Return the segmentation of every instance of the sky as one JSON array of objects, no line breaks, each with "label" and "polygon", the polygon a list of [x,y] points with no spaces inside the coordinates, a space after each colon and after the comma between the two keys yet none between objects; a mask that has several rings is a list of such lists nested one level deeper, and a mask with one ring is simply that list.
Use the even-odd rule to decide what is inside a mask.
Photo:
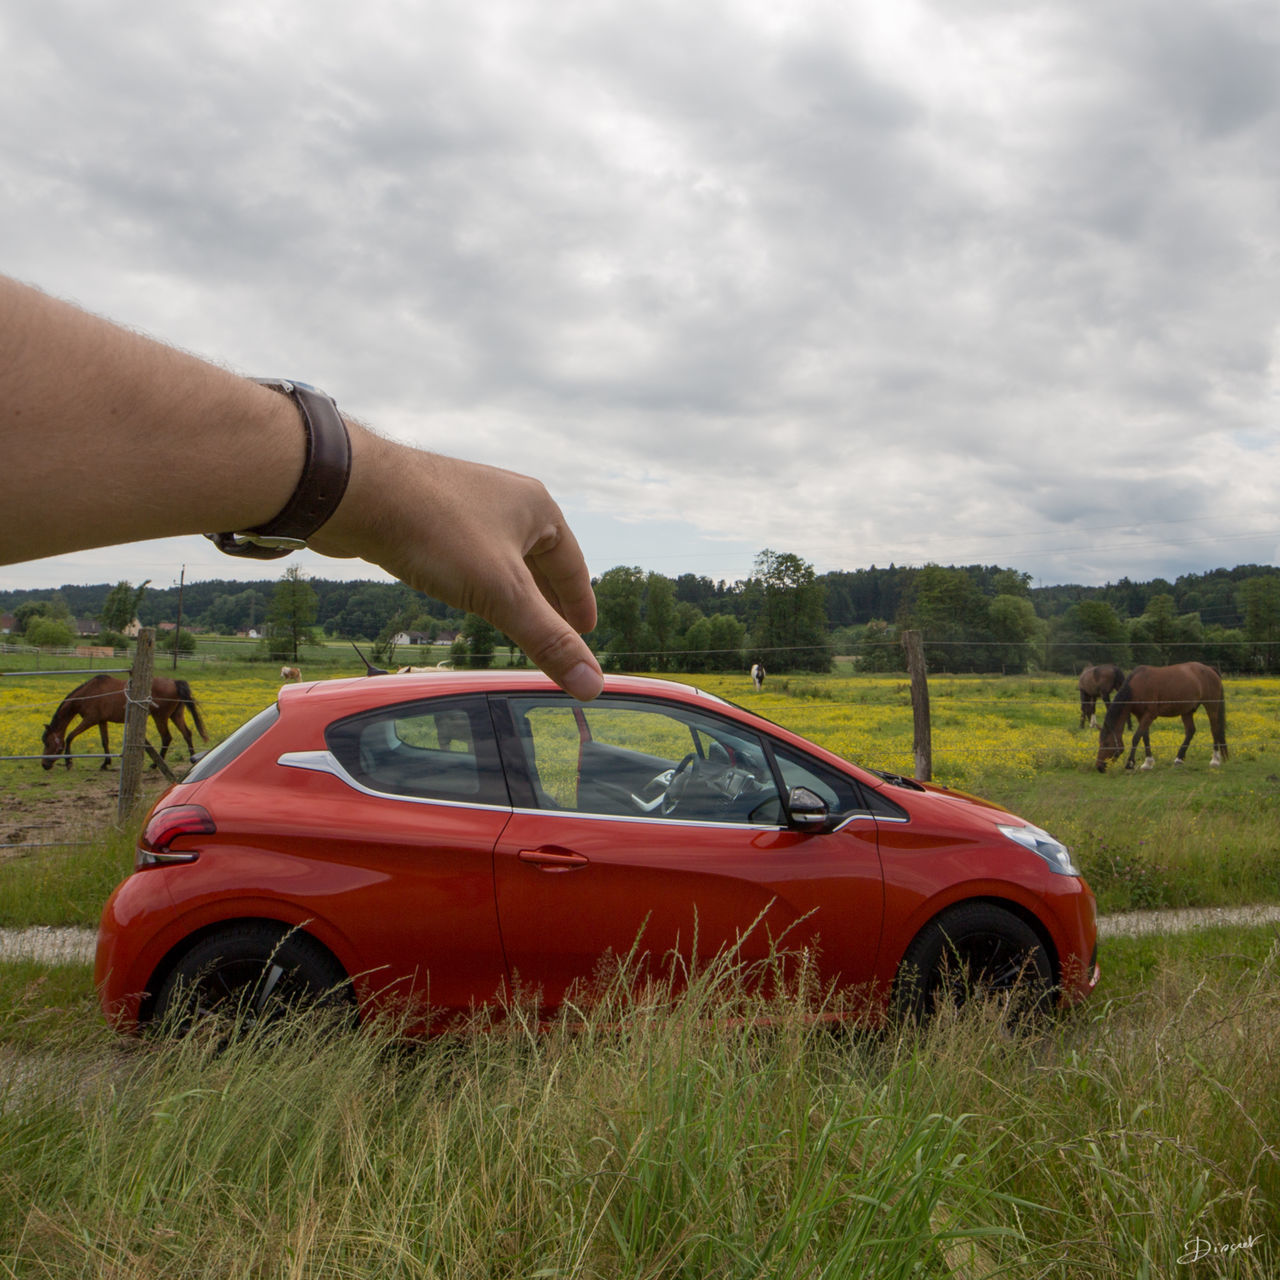
[{"label": "sky", "polygon": [[[914,564],[997,564],[1029,573],[1034,586],[1168,577],[1225,566],[1280,563],[1280,349],[1280,7],[1266,0],[660,0],[199,0],[14,0],[0,8],[0,271],[242,373],[310,381],[385,435],[539,476],[563,508],[596,575],[616,565],[738,581],[764,548],[799,555],[819,572]],[[199,537],[102,549],[0,569],[0,588],[279,576],[290,562],[230,561]],[[385,577],[369,566],[303,553],[297,563],[316,578]]]}]

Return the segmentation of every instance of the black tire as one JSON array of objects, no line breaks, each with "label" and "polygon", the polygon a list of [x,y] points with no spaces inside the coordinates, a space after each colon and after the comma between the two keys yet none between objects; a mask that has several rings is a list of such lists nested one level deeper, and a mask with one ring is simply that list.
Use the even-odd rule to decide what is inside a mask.
[{"label": "black tire", "polygon": [[945,1005],[956,1008],[972,1001],[998,999],[1006,1006],[1008,1022],[1015,1023],[1044,1012],[1051,1006],[1053,986],[1052,964],[1038,935],[1030,925],[1012,912],[990,903],[973,902],[950,908],[928,924],[906,949],[895,984],[894,1005],[899,1013],[922,1021]]},{"label": "black tire", "polygon": [[165,978],[157,993],[151,1019],[153,1028],[182,1034],[199,1025],[212,1024],[241,1031],[275,1023],[298,1009],[336,1011],[344,1021],[353,1022],[354,996],[346,973],[331,953],[308,934],[266,922],[250,922],[226,927],[202,939],[186,953]]}]

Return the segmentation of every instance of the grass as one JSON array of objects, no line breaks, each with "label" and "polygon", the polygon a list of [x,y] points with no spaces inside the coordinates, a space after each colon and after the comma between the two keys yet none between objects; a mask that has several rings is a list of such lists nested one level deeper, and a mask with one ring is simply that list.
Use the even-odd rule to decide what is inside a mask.
[{"label": "grass", "polygon": [[[675,1005],[614,1006],[603,1016],[537,1034],[516,1014],[479,1034],[405,1048],[384,1028],[336,1037],[302,1025],[292,1035],[214,1053],[199,1041],[121,1043],[100,1022],[88,966],[0,965],[0,1276],[807,1277],[1266,1277],[1280,1270],[1280,957],[1275,928],[1212,929],[1183,935],[1106,941],[1103,984],[1093,1001],[1037,1035],[1011,1041],[978,1011],[903,1035],[830,1034],[776,1005],[769,1029],[724,1030],[749,997],[708,980]],[[1279,686],[1260,681],[1232,691],[1232,759],[1212,772],[1195,744],[1185,768],[1098,775],[1063,681],[975,681],[935,682],[937,777],[988,794],[1068,840],[1105,909],[1280,901],[1276,816]],[[900,682],[813,677],[754,696],[747,679],[698,681],[858,759],[910,772],[910,709]],[[88,847],[35,850],[0,866],[0,926],[94,923],[106,892],[132,862],[131,832],[90,834]],[[231,720],[231,682],[208,691]]]},{"label": "grass", "polygon": [[[1119,992],[1030,1039],[1010,1041],[978,1012],[902,1036],[836,1035],[797,1018],[794,1006],[761,1006],[773,1025],[726,1032],[716,1017],[745,998],[720,982],[699,983],[679,1005],[613,1006],[607,1019],[536,1032],[516,1016],[479,1034],[404,1048],[382,1030],[335,1037],[314,1026],[215,1053],[198,1041],[111,1044],[98,1028],[49,1018],[39,1058],[57,1071],[0,1062],[0,1267],[5,1275],[529,1277],[906,1276],[1172,1277],[1194,1240],[1249,1247],[1202,1262],[1196,1274],[1263,1278],[1280,1262],[1274,1228],[1279,1200],[1280,1062],[1272,1052],[1280,1013],[1277,948],[1258,930],[1239,936],[1115,943],[1118,954],[1159,951],[1159,979]],[[39,1015],[19,1007],[2,1017],[39,1023]]]}]

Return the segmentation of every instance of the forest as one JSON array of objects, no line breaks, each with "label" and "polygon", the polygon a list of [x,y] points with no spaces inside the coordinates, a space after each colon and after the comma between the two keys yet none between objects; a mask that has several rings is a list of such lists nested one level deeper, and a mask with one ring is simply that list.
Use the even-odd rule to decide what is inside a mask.
[{"label": "forest", "polygon": [[[702,671],[735,670],[759,660],[771,671],[828,670],[839,657],[871,672],[905,669],[901,638],[905,630],[920,631],[931,670],[957,672],[1076,671],[1096,661],[1161,664],[1195,658],[1233,674],[1280,672],[1280,568],[1251,564],[1143,582],[1126,578],[1100,586],[1032,586],[1029,574],[1000,566],[889,566],[818,574],[796,555],[766,549],[757,556],[752,575],[734,583],[686,572],[674,578],[621,565],[595,579],[600,622],[588,639],[609,669]],[[288,570],[277,583],[215,579],[178,585],[106,583],[0,593],[0,613],[12,618],[8,641],[41,644],[42,625],[54,622],[74,632],[90,619],[114,638],[131,615],[143,625],[213,635],[278,634],[283,618],[297,638],[363,640],[383,654],[394,636],[410,634],[415,643],[457,638],[457,656],[492,651],[504,642],[458,610],[397,583],[306,578]]]}]

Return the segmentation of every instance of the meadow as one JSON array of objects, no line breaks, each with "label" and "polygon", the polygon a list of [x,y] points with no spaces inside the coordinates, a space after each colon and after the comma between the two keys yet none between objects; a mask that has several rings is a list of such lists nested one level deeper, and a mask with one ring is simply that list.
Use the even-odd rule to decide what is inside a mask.
[{"label": "meadow", "polygon": [[[801,1277],[990,1277],[1275,1276],[1280,1265],[1280,953],[1274,927],[1107,940],[1102,987],[1086,1007],[1015,1039],[979,1009],[920,1029],[832,1035],[782,1003],[760,1008],[768,1025],[728,1031],[720,1010],[743,1008],[731,960],[672,1006],[615,1004],[584,1024],[534,1031],[517,1013],[460,1037],[404,1047],[388,1026],[348,1035],[309,1025],[219,1051],[199,1040],[119,1042],[100,1023],[87,966],[4,961],[0,975],[0,1276]],[[1166,721],[1152,735],[1160,767],[1150,773],[1094,772],[1095,733],[1079,730],[1073,683],[1065,678],[931,678],[935,779],[1005,803],[1071,844],[1106,913],[1149,907],[1280,902],[1280,682],[1228,683],[1229,763],[1210,770],[1205,728],[1181,769],[1170,766],[1181,726]],[[695,681],[860,762],[912,772],[911,711],[906,680],[847,676],[774,678],[756,695],[745,675]],[[0,865],[0,927],[93,924],[108,888],[132,863],[129,830],[86,832],[84,846],[28,849]],[[216,739],[274,696],[277,672],[233,664],[187,671]],[[0,681],[0,753],[29,751],[50,706],[75,680]],[[80,766],[47,777],[61,804],[100,781]],[[0,796],[13,785],[23,765],[0,765]]]}]

